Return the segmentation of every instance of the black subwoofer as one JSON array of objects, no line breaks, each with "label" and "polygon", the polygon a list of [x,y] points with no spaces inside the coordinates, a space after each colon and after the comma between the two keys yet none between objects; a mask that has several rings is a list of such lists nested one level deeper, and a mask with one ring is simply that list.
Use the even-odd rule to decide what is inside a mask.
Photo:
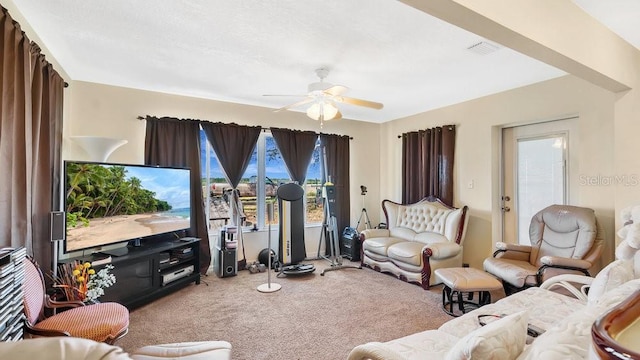
[{"label": "black subwoofer", "polygon": [[356,229],[350,227],[346,227],[343,231],[341,241],[341,255],[347,258],[352,261],[360,261],[360,246],[359,235]]},{"label": "black subwoofer", "polygon": [[224,250],[218,250],[218,268],[214,270],[216,270],[216,274],[220,277],[225,277],[236,276],[237,272],[236,249],[226,249]]}]

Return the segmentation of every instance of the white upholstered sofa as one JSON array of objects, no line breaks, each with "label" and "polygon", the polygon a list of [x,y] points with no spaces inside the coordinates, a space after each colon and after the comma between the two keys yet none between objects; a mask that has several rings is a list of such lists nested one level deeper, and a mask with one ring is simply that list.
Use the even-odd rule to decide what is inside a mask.
[{"label": "white upholstered sofa", "polygon": [[[592,351],[591,346],[591,327],[596,319],[640,289],[640,279],[636,279],[609,291],[596,301],[584,303],[576,299],[537,287],[528,289],[449,321],[436,330],[429,330],[386,342],[372,342],[358,346],[351,351],[348,360],[371,360],[466,359],[543,359],[548,360],[587,359]],[[547,331],[528,344],[526,332],[528,322]],[[510,315],[494,321],[483,327],[479,325],[478,315],[490,315]]]},{"label": "white upholstered sofa", "polygon": [[444,204],[439,199],[431,197],[422,200],[416,203],[403,205],[389,200],[383,200],[382,205],[386,219],[387,229],[368,229],[361,232],[362,265],[383,272],[392,273],[402,280],[419,284],[426,289],[431,285],[441,282],[434,274],[435,268],[462,267],[463,245],[468,219],[466,206],[459,208],[454,208]]},{"label": "white upholstered sofa", "polygon": [[[595,278],[573,274],[559,275],[544,282],[541,287],[532,287],[448,321],[436,330],[429,330],[386,342],[372,342],[358,346],[351,351],[349,360],[467,359],[543,359],[548,360],[563,359],[596,359],[592,344],[592,326],[596,320],[640,289],[640,247],[630,248],[623,242],[618,248],[616,254],[633,252],[630,257],[614,261],[599,272]],[[529,323],[546,331],[534,339],[526,336]],[[572,290],[572,297],[553,290],[560,285]],[[485,326],[480,326],[480,320],[487,322]],[[636,234],[640,235],[640,225]]]}]

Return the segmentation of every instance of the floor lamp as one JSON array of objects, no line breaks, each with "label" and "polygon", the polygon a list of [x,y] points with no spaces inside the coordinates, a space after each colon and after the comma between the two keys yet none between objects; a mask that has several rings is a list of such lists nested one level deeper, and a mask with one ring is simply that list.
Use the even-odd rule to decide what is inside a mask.
[{"label": "floor lamp", "polygon": [[271,283],[271,270],[272,264],[271,251],[271,224],[274,214],[274,204],[270,202],[266,204],[267,210],[268,234],[268,251],[269,255],[268,264],[268,282],[257,287],[257,291],[265,293],[269,293],[277,291],[281,289],[281,285],[277,283]]},{"label": "floor lamp", "polygon": [[83,148],[90,157],[92,161],[106,162],[108,157],[118,148],[128,142],[127,140],[95,136],[71,136],[70,138]]}]

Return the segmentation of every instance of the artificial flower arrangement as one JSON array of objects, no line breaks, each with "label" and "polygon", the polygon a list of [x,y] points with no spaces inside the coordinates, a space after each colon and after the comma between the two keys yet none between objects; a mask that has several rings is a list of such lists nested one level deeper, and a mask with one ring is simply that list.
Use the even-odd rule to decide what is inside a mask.
[{"label": "artificial flower arrangement", "polygon": [[109,287],[116,282],[115,276],[110,272],[115,266],[108,264],[97,272],[92,268],[91,263],[75,261],[74,263],[67,263],[58,265],[58,273],[57,277],[53,278],[54,288],[59,288],[64,294],[67,301],[95,302],[100,296],[104,295],[104,289]]}]

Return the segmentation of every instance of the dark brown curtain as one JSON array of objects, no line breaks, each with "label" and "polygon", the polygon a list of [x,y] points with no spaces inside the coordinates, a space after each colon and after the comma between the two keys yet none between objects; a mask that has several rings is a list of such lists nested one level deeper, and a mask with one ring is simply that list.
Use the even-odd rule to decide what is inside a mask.
[{"label": "dark brown curtain", "polygon": [[261,131],[260,127],[243,126],[231,123],[231,124],[204,122],[201,125],[209,142],[214,150],[228,180],[234,189],[238,186],[242,177],[248,166],[256,144]]},{"label": "dark brown curtain", "polygon": [[46,60],[40,49],[34,42],[30,46],[32,77],[32,173],[31,190],[33,242],[32,247],[34,256],[40,264],[53,264],[52,253],[52,245],[50,241],[50,211],[60,209],[61,164],[63,101],[64,81]]},{"label": "dark brown curtain", "polygon": [[302,185],[306,178],[306,173],[313,155],[318,136],[315,132],[309,131],[300,131],[276,128],[271,128],[271,132],[273,137],[287,167],[292,180]]},{"label": "dark brown curtain", "polygon": [[[320,134],[321,145],[325,150],[327,167],[326,172],[332,182],[335,186],[336,204],[336,217],[338,234],[341,234],[343,229],[350,225],[350,201],[349,150],[349,137],[336,135]],[[323,177],[323,183],[327,180]]]},{"label": "dark brown curtain", "polygon": [[416,202],[427,196],[434,196],[439,198],[448,205],[453,205],[453,172],[455,141],[455,125],[446,126],[406,133],[402,135],[402,202],[406,204]]},{"label": "dark brown curtain", "polygon": [[[235,190],[238,186],[242,177],[248,166],[256,144],[261,131],[261,127],[255,127],[238,125],[233,123],[229,124],[221,123],[201,122],[201,126],[205,133],[208,140],[215,152],[227,179]],[[242,259],[240,259],[240,254],[238,254],[238,269],[241,270],[246,266],[246,259],[243,234],[240,230],[238,239],[242,250]],[[239,207],[239,193],[233,192],[235,204]]]},{"label": "dark brown curtain", "polygon": [[49,213],[53,210],[59,210],[59,191],[62,133],[62,101],[64,82],[45,59],[36,45],[32,44],[4,7],[0,7],[0,62],[0,83],[2,95],[0,114],[0,190],[0,247],[14,247],[25,246],[45,270],[52,268],[52,248],[49,232]]},{"label": "dark brown curtain", "polygon": [[145,163],[150,165],[184,167],[191,168],[191,208],[191,232],[189,236],[200,238],[200,248],[201,256],[200,273],[205,274],[211,262],[211,256],[202,190],[202,178],[200,166],[200,122],[193,120],[182,120],[167,117],[159,118],[147,116],[145,147]]},{"label": "dark brown curtain", "polygon": [[1,18],[2,34],[2,41],[1,45],[2,57],[1,75],[2,87],[2,99],[0,131],[0,182],[0,228],[2,232],[0,239],[3,246],[18,247],[31,245],[32,237],[30,226],[31,220],[31,191],[28,187],[29,183],[27,161],[32,161],[27,149],[29,145],[25,137],[28,124],[31,128],[31,102],[29,64],[30,60],[29,49],[29,42],[22,32],[18,24],[14,23],[6,9],[2,8]]}]

